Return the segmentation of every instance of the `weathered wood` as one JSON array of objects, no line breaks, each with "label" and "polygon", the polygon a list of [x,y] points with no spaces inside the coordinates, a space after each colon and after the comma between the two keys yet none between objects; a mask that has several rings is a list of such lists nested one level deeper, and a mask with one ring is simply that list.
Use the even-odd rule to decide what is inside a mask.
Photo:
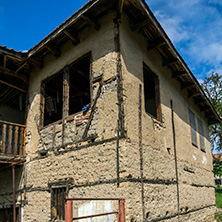
[{"label": "weathered wood", "polygon": [[15,126],[14,142],[14,155],[18,155],[18,131],[19,127],[17,126]]},{"label": "weathered wood", "polygon": [[24,145],[24,140],[25,128],[21,128],[20,133],[20,150],[19,155],[24,155],[25,154]]},{"label": "weathered wood", "polygon": [[67,65],[63,70],[63,119],[65,119],[69,114],[69,68]]},{"label": "weathered wood", "polygon": [[11,70],[7,68],[5,68],[0,66],[0,73],[4,73],[3,74],[11,76],[22,80],[27,83],[28,82],[28,78]]},{"label": "weathered wood", "polygon": [[123,10],[124,0],[118,0],[118,6],[117,11],[119,17],[121,15]]},{"label": "weathered wood", "polygon": [[90,25],[97,31],[101,30],[100,29],[100,26],[98,22],[94,19],[91,17],[84,15],[81,17]]},{"label": "weathered wood", "polygon": [[67,30],[63,30],[63,33],[69,37],[72,41],[74,45],[76,45],[80,43],[80,41],[77,36],[73,34],[68,30],[66,29]]},{"label": "weathered wood", "polygon": [[3,67],[6,68],[7,64],[7,55],[4,55]]},{"label": "weathered wood", "polygon": [[167,44],[165,41],[158,41],[156,42],[155,42],[149,45],[147,48],[148,51],[152,50],[156,48]]},{"label": "weathered wood", "polygon": [[53,55],[57,58],[61,55],[61,51],[60,51],[59,47],[56,46],[51,44],[47,44],[46,46],[45,44],[45,48],[47,48],[52,54],[53,52]]},{"label": "weathered wood", "polygon": [[179,62],[180,61],[176,58],[166,61],[163,61],[162,67],[163,65],[163,67],[175,64]]},{"label": "weathered wood", "polygon": [[29,62],[26,61],[21,65],[19,67],[15,72],[16,74]]},{"label": "weathered wood", "polygon": [[137,23],[131,25],[131,31],[134,31],[132,32],[137,31],[142,28],[146,25],[151,23],[152,22],[148,19],[147,19],[140,21]]},{"label": "weathered wood", "polygon": [[185,71],[176,71],[172,73],[172,78],[178,78],[179,77],[186,76],[189,74]]},{"label": "weathered wood", "polygon": [[7,82],[0,80],[0,84],[1,83],[5,85],[7,85],[20,91],[26,93],[27,91],[21,88]]},{"label": "weathered wood", "polygon": [[200,92],[196,92],[194,93],[190,93],[188,96],[188,98],[196,97],[201,95],[201,93]]},{"label": "weathered wood", "polygon": [[195,83],[193,82],[190,82],[186,83],[182,83],[181,86],[181,90],[191,88],[195,86]]},{"label": "weathered wood", "polygon": [[198,105],[206,103],[208,103],[204,100],[199,100],[201,101],[197,101],[193,102],[196,104],[194,105]]},{"label": "weathered wood", "polygon": [[78,73],[82,76],[88,80],[89,78],[89,76],[88,76],[81,70],[76,66],[74,64],[71,68],[72,70]]},{"label": "weathered wood", "polygon": [[28,61],[34,65],[39,67],[41,70],[43,68],[44,64],[43,60],[36,57],[30,57],[29,56]]},{"label": "weathered wood", "polygon": [[45,109],[44,111],[45,105],[45,83],[42,82],[40,92],[40,118],[39,123],[36,122],[37,127],[43,127],[44,123],[44,113]]},{"label": "weathered wood", "polygon": [[3,153],[6,153],[6,148],[5,144],[6,140],[6,130],[7,126],[4,122],[2,129],[2,149]]},{"label": "weathered wood", "polygon": [[10,125],[9,124],[9,129],[8,142],[8,146],[7,153],[10,154],[11,154],[12,150],[11,151],[12,145],[12,127],[14,126]]}]

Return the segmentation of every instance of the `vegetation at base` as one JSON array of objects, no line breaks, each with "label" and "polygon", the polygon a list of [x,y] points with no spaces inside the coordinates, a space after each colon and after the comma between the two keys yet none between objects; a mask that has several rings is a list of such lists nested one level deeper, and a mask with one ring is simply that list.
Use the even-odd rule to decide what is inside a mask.
[{"label": "vegetation at base", "polygon": [[215,191],[216,201],[217,208],[222,208],[222,187],[215,187]]},{"label": "vegetation at base", "polygon": [[222,212],[216,212],[215,214],[215,218],[217,222],[222,222]]}]

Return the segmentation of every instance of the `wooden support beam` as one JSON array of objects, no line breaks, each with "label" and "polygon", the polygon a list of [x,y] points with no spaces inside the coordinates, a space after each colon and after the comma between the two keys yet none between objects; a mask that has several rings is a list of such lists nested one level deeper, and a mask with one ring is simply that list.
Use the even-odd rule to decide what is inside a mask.
[{"label": "wooden support beam", "polygon": [[68,30],[66,29],[67,30],[63,30],[63,33],[69,37],[72,41],[74,45],[76,45],[80,43],[80,41],[77,36],[73,34]]},{"label": "wooden support beam", "polygon": [[19,66],[19,68],[14,72],[17,73],[29,62],[26,61],[22,63],[23,64]]},{"label": "wooden support beam", "polygon": [[144,19],[146,20],[140,21],[137,23],[131,25],[131,30],[132,32],[137,31],[146,25],[151,23],[152,22],[148,19]]},{"label": "wooden support beam", "polygon": [[200,108],[201,113],[203,111],[207,112],[211,110],[212,109],[208,106],[204,106]]},{"label": "wooden support beam", "polygon": [[0,73],[1,73],[14,77],[22,80],[27,83],[28,82],[28,78],[24,76],[22,76],[22,75],[17,73],[17,74],[13,71],[11,70],[0,66]]},{"label": "wooden support beam", "polygon": [[189,93],[188,98],[196,97],[201,95],[201,93],[199,92],[194,92],[196,93],[190,94]]},{"label": "wooden support beam", "polygon": [[196,104],[194,105],[198,105],[206,103],[208,103],[204,100],[201,100],[193,102]]},{"label": "wooden support beam", "polygon": [[177,71],[172,73],[172,78],[176,78],[184,76],[187,76],[189,74],[185,71]]},{"label": "wooden support beam", "polygon": [[89,25],[93,26],[93,28],[97,31],[101,30],[100,29],[100,26],[98,22],[94,19],[88,16],[84,15],[82,17]]},{"label": "wooden support beam", "polygon": [[6,68],[7,62],[7,55],[4,55],[4,58],[3,67]]},{"label": "wooden support beam", "polygon": [[171,65],[176,63],[180,61],[179,60],[175,58],[174,59],[163,61],[162,67],[163,65],[163,67]]},{"label": "wooden support beam", "polygon": [[81,70],[76,66],[74,64],[71,68],[73,71],[78,73],[82,76],[87,79],[89,79],[89,76],[88,76]]},{"label": "wooden support beam", "polygon": [[182,84],[181,85],[181,90],[190,88],[196,85],[194,84],[196,83],[190,82]]},{"label": "wooden support beam", "polygon": [[29,56],[28,61],[34,65],[38,66],[41,70],[42,69],[44,65],[43,60],[36,57],[30,57]]},{"label": "wooden support beam", "polygon": [[53,52],[53,55],[57,58],[61,55],[61,51],[60,51],[59,47],[55,46],[57,45],[48,44],[44,46],[46,47],[44,48],[47,48],[52,54]]},{"label": "wooden support beam", "polygon": [[5,85],[7,85],[20,91],[26,93],[26,90],[23,89],[14,85],[4,81],[0,80],[0,84],[1,83]]},{"label": "wooden support beam", "polygon": [[118,8],[117,9],[118,15],[119,17],[122,13],[124,2],[124,0],[118,0]]},{"label": "wooden support beam", "polygon": [[156,41],[158,42],[154,42],[150,44],[147,48],[148,51],[152,50],[156,48],[167,44],[165,41]]}]

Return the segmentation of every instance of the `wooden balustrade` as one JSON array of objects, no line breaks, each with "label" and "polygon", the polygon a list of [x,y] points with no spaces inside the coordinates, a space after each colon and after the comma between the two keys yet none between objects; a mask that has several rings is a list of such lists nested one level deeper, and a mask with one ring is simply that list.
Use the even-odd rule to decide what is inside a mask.
[{"label": "wooden balustrade", "polygon": [[17,155],[24,155],[25,153],[24,146],[24,142],[25,126],[20,124],[17,124],[0,120],[0,153],[6,154]]}]

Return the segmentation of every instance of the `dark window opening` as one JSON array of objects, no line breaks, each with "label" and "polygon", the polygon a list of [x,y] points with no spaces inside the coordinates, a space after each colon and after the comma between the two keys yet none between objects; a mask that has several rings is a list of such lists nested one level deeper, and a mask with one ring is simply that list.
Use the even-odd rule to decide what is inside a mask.
[{"label": "dark window opening", "polygon": [[203,127],[203,123],[199,118],[198,120],[198,125],[200,140],[200,147],[202,151],[205,151],[204,134]]},{"label": "dark window opening", "polygon": [[65,220],[65,205],[66,191],[66,187],[61,187],[59,188],[53,188],[52,191],[52,207],[51,212],[53,221],[58,220]]},{"label": "dark window opening", "polygon": [[144,63],[143,69],[144,87],[145,105],[145,109],[147,113],[151,115],[155,118],[159,120],[161,120],[160,102],[159,93],[159,83],[158,78]]},{"label": "dark window opening", "polygon": [[45,126],[52,123],[57,121],[69,115],[74,114],[81,111],[83,107],[90,103],[90,54],[85,55],[87,56],[82,57],[75,62],[70,65],[65,67],[65,68],[55,75],[51,77],[44,82],[42,86],[42,91],[44,102],[44,114],[44,118],[43,122]]},{"label": "dark window opening", "polygon": [[190,110],[189,111],[190,120],[191,132],[192,144],[196,146],[197,146],[197,142],[196,131],[196,126],[195,117],[194,113]]},{"label": "dark window opening", "polygon": [[69,92],[70,90],[69,97],[69,113],[70,115],[78,112],[82,110],[82,107],[90,103],[90,78],[89,80],[90,72],[90,56],[86,56],[75,63],[70,67],[69,82]]},{"label": "dark window opening", "polygon": [[59,120],[62,119],[62,115],[63,95],[63,73],[61,72],[56,75],[52,77],[52,78],[45,82],[45,102],[44,121],[44,125],[47,125],[51,123]]}]

